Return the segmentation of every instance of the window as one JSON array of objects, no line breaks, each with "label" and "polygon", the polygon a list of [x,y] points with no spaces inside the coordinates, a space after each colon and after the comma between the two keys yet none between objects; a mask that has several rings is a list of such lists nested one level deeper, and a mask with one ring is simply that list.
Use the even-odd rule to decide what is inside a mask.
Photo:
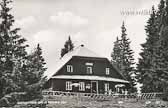
[{"label": "window", "polygon": [[72,90],[72,82],[70,81],[66,81],[66,90]]},{"label": "window", "polygon": [[73,72],[73,66],[71,65],[67,65],[67,72]]},{"label": "window", "polygon": [[79,91],[85,91],[85,83],[83,82],[79,82],[80,86],[79,87]]},{"label": "window", "polygon": [[109,75],[110,69],[111,68],[106,68],[106,75]]},{"label": "window", "polygon": [[108,92],[109,90],[109,83],[105,83],[105,92]]},{"label": "window", "polygon": [[93,66],[93,63],[91,63],[87,62],[87,63],[84,64],[88,66]]},{"label": "window", "polygon": [[92,67],[87,67],[87,74],[92,74]]}]

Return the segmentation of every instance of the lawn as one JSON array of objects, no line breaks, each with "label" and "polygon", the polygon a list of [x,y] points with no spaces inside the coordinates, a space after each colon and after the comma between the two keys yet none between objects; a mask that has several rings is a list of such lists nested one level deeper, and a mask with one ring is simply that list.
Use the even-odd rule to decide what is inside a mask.
[{"label": "lawn", "polygon": [[[152,100],[140,100],[130,99],[132,100],[124,99],[115,99],[108,101],[102,101],[98,100],[96,101],[94,100],[76,99],[72,98],[74,99],[64,99],[48,101],[48,105],[47,103],[46,107],[41,107],[44,108],[168,108],[168,102],[163,101],[154,99]],[[21,105],[16,105],[15,108],[21,108],[18,106],[23,106],[21,107],[24,108],[29,108],[27,107],[22,107],[27,105],[25,104],[29,104],[27,103],[17,103]],[[33,104],[33,103],[35,104],[36,102],[29,102],[30,105],[30,103]],[[39,103],[39,104],[43,102],[42,101],[40,102]]]},{"label": "lawn", "polygon": [[120,100],[116,101],[80,101],[75,103],[73,102],[62,102],[54,104],[55,103],[47,105],[50,108],[168,108],[168,103],[161,101],[156,100],[144,101],[140,100],[142,101],[136,101],[138,102],[132,101],[127,101]]}]

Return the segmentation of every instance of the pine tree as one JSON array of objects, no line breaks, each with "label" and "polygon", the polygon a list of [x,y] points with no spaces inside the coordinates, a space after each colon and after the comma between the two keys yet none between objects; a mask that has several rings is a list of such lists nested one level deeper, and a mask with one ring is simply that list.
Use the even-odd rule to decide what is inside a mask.
[{"label": "pine tree", "polygon": [[69,36],[67,41],[65,42],[64,47],[65,48],[61,49],[61,57],[62,57],[67,53],[73,50],[74,46],[74,44],[73,44],[71,39],[70,36]]},{"label": "pine tree", "polygon": [[0,13],[0,21],[1,19],[0,26],[0,45],[1,43],[0,50],[0,65],[1,69],[0,78],[0,98],[4,97],[7,94],[17,91],[21,90],[21,88],[20,86],[22,82],[21,75],[22,77],[21,68],[22,67],[20,67],[24,60],[27,53],[26,54],[25,48],[28,46],[24,44],[26,40],[20,36],[17,32],[21,29],[17,28],[13,28],[14,18],[10,13],[11,8],[9,8],[9,4],[13,1],[9,0],[1,0],[0,5],[1,8]]},{"label": "pine tree", "polygon": [[43,75],[47,68],[45,67],[45,63],[46,64],[44,59],[42,55],[42,50],[39,44],[38,44],[34,51],[29,55],[28,56],[27,62],[25,66],[24,65],[24,70],[22,71],[26,72],[23,74],[25,74],[24,78],[26,82],[26,86],[25,90],[27,93],[27,98],[29,99],[33,99],[40,98],[41,94],[41,90],[43,85],[45,81],[45,79]]},{"label": "pine tree", "polygon": [[126,80],[130,81],[131,88],[130,91],[133,92],[135,91],[134,85],[135,87],[135,81],[131,76],[134,72],[135,74],[135,70],[133,65],[135,64],[134,62],[133,53],[134,53],[132,49],[131,51],[130,44],[131,42],[129,38],[127,38],[126,30],[124,22],[123,23],[121,29],[121,37],[120,41],[117,37],[116,43],[115,41],[114,46],[112,54],[112,63],[115,64],[120,71],[122,75],[126,78]]}]

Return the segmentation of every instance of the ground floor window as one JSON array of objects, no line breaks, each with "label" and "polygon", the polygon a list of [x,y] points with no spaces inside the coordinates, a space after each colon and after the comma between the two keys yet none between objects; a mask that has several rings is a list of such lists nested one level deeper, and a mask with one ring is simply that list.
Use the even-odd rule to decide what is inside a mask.
[{"label": "ground floor window", "polygon": [[85,91],[85,83],[83,82],[79,82],[80,86],[79,87],[79,91]]},{"label": "ground floor window", "polygon": [[70,81],[66,81],[66,90],[72,90],[72,82]]},{"label": "ground floor window", "polygon": [[109,90],[109,83],[105,83],[105,93],[107,94]]}]

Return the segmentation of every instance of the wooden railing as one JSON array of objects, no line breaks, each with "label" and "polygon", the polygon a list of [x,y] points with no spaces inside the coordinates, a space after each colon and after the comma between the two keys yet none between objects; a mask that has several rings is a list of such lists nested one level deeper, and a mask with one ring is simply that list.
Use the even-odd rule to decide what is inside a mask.
[{"label": "wooden railing", "polygon": [[162,98],[162,93],[149,93],[133,94],[126,94],[128,95],[122,94],[112,94],[110,95],[106,94],[102,94],[88,93],[84,93],[70,92],[54,91],[43,91],[42,93],[45,98],[50,99],[58,99],[58,100],[62,98],[63,98],[67,99],[68,97],[80,99],[86,99],[101,100],[111,100],[115,98],[128,99],[140,99],[138,100],[145,99],[158,99]]}]

